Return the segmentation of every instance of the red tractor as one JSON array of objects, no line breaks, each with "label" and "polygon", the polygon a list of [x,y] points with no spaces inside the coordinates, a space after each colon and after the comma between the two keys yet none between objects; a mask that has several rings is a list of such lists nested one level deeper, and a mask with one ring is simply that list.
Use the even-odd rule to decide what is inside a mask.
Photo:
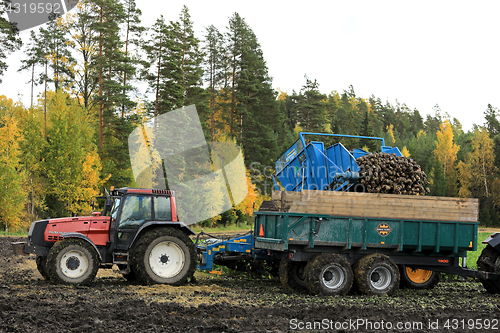
[{"label": "red tractor", "polygon": [[35,221],[31,226],[28,236],[28,244],[24,243],[23,252],[37,255],[36,261],[38,269],[43,277],[55,283],[70,284],[87,284],[93,280],[99,268],[111,268],[116,263],[125,278],[147,284],[161,284],[180,285],[192,278],[196,267],[196,252],[194,244],[188,236],[196,234],[183,223],[178,221],[174,193],[170,191],[145,189],[121,188],[106,194],[103,212],[94,212],[93,216],[50,219]]}]

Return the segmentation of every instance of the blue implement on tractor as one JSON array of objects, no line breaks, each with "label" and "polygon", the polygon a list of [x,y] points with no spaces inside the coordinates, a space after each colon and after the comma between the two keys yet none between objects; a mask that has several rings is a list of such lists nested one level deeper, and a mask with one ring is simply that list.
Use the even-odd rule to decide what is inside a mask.
[{"label": "blue implement on tractor", "polygon": [[[237,270],[247,270],[248,268],[258,271],[262,269],[260,264],[264,261],[273,261],[267,250],[259,249],[255,248],[253,233],[251,232],[241,236],[237,235],[233,238],[223,239],[215,237],[202,232],[197,236],[196,245],[199,255],[199,262],[197,269],[211,272],[214,268],[214,264],[228,267]],[[200,240],[202,238],[206,239]]]}]

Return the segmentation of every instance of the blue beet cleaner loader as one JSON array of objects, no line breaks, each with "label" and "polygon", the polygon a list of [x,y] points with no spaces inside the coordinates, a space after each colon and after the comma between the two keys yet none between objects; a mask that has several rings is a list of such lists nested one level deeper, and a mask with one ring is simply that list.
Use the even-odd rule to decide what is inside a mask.
[{"label": "blue beet cleaner loader", "polygon": [[[483,243],[488,244],[479,258],[477,271],[464,267],[467,251],[477,251],[478,217],[478,199],[448,198],[424,196],[425,175],[412,160],[404,158],[398,148],[385,146],[384,138],[301,132],[298,139],[275,163],[273,200],[264,202],[255,214],[253,232],[224,240],[201,233],[197,240],[199,259],[198,269],[213,271],[214,264],[236,269],[268,270],[272,274],[278,275],[285,288],[305,288],[314,294],[341,295],[354,289],[363,294],[380,295],[393,293],[401,284],[411,288],[422,289],[431,288],[438,283],[440,272],[479,278],[488,292],[500,293],[500,236],[493,234]],[[380,144],[380,151],[374,154],[359,148],[349,150],[337,140],[374,140]]]}]

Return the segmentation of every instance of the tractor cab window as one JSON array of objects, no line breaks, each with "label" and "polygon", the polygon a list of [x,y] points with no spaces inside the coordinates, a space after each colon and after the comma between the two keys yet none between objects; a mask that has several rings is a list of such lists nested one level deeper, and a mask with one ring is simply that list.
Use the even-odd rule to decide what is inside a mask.
[{"label": "tractor cab window", "polygon": [[166,221],[171,221],[172,219],[171,204],[170,197],[154,197],[154,202],[155,220]]},{"label": "tractor cab window", "polygon": [[139,225],[148,220],[151,220],[151,210],[152,206],[151,204],[152,198],[149,196],[133,195],[129,195],[124,198],[124,200],[119,226],[120,229],[137,229]]},{"label": "tractor cab window", "polygon": [[115,221],[117,217],[117,215],[120,205],[121,197],[120,199],[119,197],[114,199],[113,205],[110,211],[110,214],[112,221]]}]

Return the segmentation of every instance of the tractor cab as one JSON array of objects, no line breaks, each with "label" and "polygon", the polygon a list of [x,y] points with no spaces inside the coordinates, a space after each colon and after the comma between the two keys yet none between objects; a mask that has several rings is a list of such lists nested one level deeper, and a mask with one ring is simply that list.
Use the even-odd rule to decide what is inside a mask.
[{"label": "tractor cab", "polygon": [[118,249],[127,249],[135,237],[139,229],[148,224],[162,222],[177,222],[177,216],[175,206],[175,200],[173,197],[173,193],[169,191],[151,190],[125,189],[121,189],[116,191],[112,191],[113,203],[109,211],[109,215],[111,218],[111,233],[110,237],[114,237]]}]

